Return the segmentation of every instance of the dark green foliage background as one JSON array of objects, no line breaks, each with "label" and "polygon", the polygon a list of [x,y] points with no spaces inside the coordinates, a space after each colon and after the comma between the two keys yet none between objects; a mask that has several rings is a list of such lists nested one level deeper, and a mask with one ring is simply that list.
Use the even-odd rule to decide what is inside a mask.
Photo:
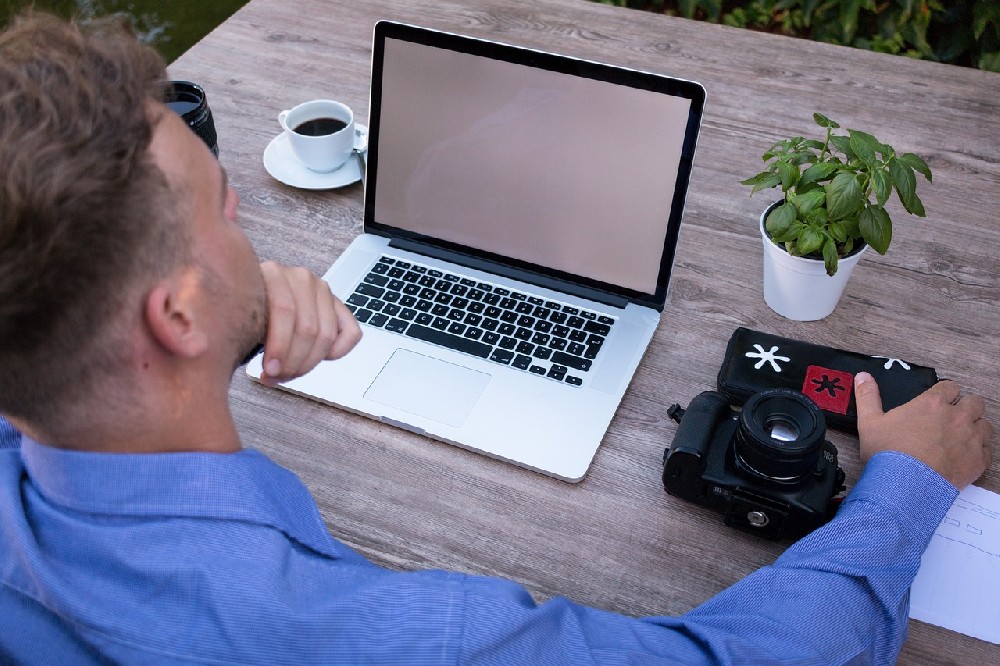
[{"label": "dark green foliage background", "polygon": [[815,40],[1000,72],[1000,0],[594,0],[602,3],[651,11]]},{"label": "dark green foliage background", "polygon": [[121,13],[130,16],[141,38],[154,46],[169,63],[175,59],[245,4],[249,0],[0,0],[0,22],[4,25],[25,7],[30,6],[66,17],[78,17],[87,18],[103,15]]}]

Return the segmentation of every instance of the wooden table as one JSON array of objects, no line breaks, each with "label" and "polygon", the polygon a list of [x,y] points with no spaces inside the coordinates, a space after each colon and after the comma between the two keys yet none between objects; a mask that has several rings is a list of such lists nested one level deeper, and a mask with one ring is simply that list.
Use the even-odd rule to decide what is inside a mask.
[{"label": "wooden table", "polygon": [[[254,0],[171,66],[170,75],[203,83],[215,116],[223,164],[242,199],[241,220],[261,257],[322,272],[361,229],[364,192],[360,183],[338,191],[305,192],[279,184],[264,171],[261,153],[279,130],[277,112],[312,97],[333,97],[353,106],[359,119],[367,119],[372,27],[378,19],[393,19],[697,80],[707,87],[708,101],[667,306],[659,329],[584,482],[571,485],[253,383],[240,372],[232,383],[232,403],[244,441],[296,472],[311,489],[333,534],[380,564],[403,569],[436,567],[515,578],[540,599],[556,595],[631,615],[683,613],[777,556],[787,544],[767,542],[723,526],[720,516],[667,495],[660,484],[661,454],[676,430],[665,409],[712,387],[728,338],[738,325],[925,364],[985,397],[993,423],[1000,426],[1000,288],[1000,225],[996,214],[1000,191],[1000,75],[682,20],[578,0],[296,0]],[[753,197],[737,181],[758,171],[761,153],[776,139],[814,131],[813,110],[926,158],[934,173],[934,184],[919,183],[928,219],[899,215],[888,256],[869,255],[858,268],[837,311],[822,322],[794,323],[775,315],[762,301],[758,215],[770,198],[766,192]],[[997,663],[998,646],[913,621],[900,663]],[[860,472],[856,439],[831,432],[851,484]],[[1000,461],[978,483],[1000,492]]]}]

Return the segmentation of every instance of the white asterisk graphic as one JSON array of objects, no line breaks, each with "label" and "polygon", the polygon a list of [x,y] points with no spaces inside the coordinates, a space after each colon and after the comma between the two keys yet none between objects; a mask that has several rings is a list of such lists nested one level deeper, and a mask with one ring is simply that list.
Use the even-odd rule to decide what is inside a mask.
[{"label": "white asterisk graphic", "polygon": [[757,349],[757,353],[750,351],[744,355],[749,358],[756,358],[760,359],[754,366],[755,369],[760,369],[765,363],[769,363],[775,372],[781,372],[782,368],[778,365],[777,361],[789,362],[791,358],[775,355],[778,350],[778,346],[772,346],[769,351],[765,351],[762,346],[758,344],[753,345]]},{"label": "white asterisk graphic", "polygon": [[874,356],[871,358],[887,359],[883,367],[887,370],[891,368],[894,363],[898,363],[902,369],[907,370],[911,369],[909,364],[900,359],[892,358],[885,356]]}]

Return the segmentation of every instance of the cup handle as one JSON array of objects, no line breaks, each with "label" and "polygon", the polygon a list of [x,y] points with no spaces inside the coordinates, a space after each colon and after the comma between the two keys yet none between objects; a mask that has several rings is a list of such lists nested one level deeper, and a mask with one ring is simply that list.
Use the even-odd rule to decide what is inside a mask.
[{"label": "cup handle", "polygon": [[290,110],[282,110],[278,115],[279,123],[283,129],[287,130],[286,122],[286,118]]}]

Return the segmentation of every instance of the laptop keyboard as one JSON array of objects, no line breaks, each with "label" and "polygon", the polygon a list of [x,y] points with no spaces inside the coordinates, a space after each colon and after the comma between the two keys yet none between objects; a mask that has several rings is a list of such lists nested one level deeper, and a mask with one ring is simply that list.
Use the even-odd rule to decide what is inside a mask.
[{"label": "laptop keyboard", "polygon": [[579,387],[600,351],[615,322],[614,317],[421,265],[382,255],[345,302],[358,320],[364,324],[425,341]]}]

